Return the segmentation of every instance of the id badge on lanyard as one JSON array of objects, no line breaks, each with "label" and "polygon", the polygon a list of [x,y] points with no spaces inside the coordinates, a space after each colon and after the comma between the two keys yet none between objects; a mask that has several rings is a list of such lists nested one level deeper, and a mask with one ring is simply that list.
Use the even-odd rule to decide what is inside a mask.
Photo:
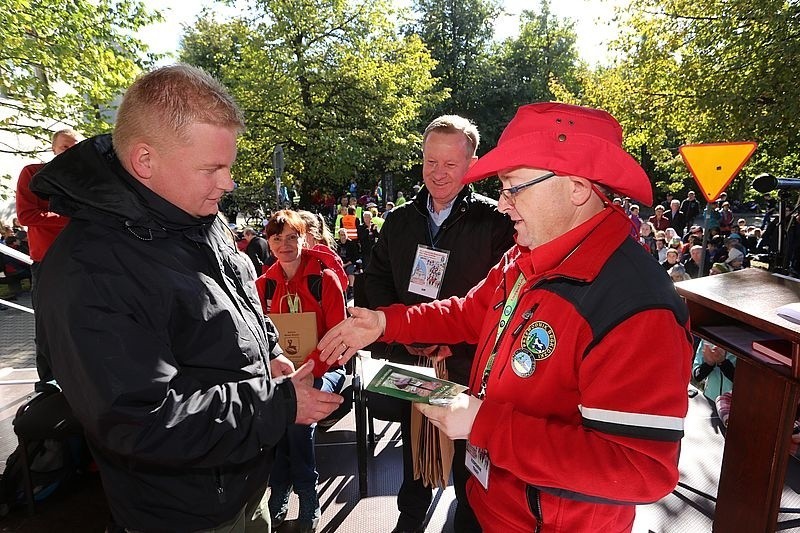
[{"label": "id badge on lanyard", "polygon": [[[494,347],[483,372],[481,388],[478,394],[478,398],[483,399],[485,396],[490,372],[493,365],[501,337],[509,324],[519,301],[519,297],[525,282],[524,276],[520,273],[505,302],[498,326]],[[473,445],[467,440],[465,459],[465,466],[484,488],[488,490],[490,463],[488,451]]]},{"label": "id badge on lanyard", "polygon": [[465,464],[470,473],[478,480],[485,490],[488,490],[490,463],[487,450],[475,446],[468,441],[466,442]]},{"label": "id badge on lanyard", "polygon": [[434,299],[438,297],[443,280],[450,252],[446,250],[430,247],[419,243],[414,261],[408,288],[409,292],[417,294]]}]

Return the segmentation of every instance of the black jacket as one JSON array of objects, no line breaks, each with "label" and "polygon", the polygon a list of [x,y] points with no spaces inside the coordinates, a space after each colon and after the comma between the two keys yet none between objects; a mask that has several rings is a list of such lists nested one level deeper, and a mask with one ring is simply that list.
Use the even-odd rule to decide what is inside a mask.
[{"label": "black jacket", "polygon": [[190,531],[211,528],[231,519],[267,481],[272,459],[271,449],[295,417],[294,391],[290,383],[276,387],[270,378],[268,360],[281,352],[270,322],[265,324],[245,258],[237,252],[226,225],[216,217],[194,218],[143,186],[122,168],[106,135],[87,140],[59,156],[37,175],[30,189],[49,200],[52,210],[71,217],[71,221],[47,253],[35,288],[37,341],[48,352],[54,373],[89,440],[115,520],[120,525],[136,531]]},{"label": "black jacket", "polygon": [[268,242],[262,237],[255,235],[248,244],[245,250],[246,255],[249,257],[255,269],[256,276],[260,276],[263,272],[263,266],[268,264],[268,261],[270,257]]},{"label": "black jacket", "polygon": [[[438,299],[454,296],[465,296],[470,289],[479,283],[514,243],[514,228],[509,218],[498,211],[496,202],[475,192],[467,185],[455,198],[451,212],[434,239],[436,248],[450,252]],[[395,208],[383,224],[378,241],[374,247],[366,272],[365,290],[370,309],[398,303],[411,305],[431,300],[407,290],[418,245],[432,245],[428,222],[428,191],[423,187],[413,200]],[[475,345],[460,344],[451,347],[454,355],[446,360],[450,379],[462,383],[467,383],[475,350]],[[388,356],[397,362],[415,364],[417,359],[399,345],[392,347]]]},{"label": "black jacket", "polygon": [[679,210],[673,215],[670,209],[667,209],[663,216],[670,221],[669,226],[675,229],[678,235],[682,236],[685,231],[686,227],[686,218],[684,214]]},{"label": "black jacket", "polygon": [[701,214],[700,204],[698,200],[689,200],[688,198],[683,201],[681,205],[680,210],[683,214],[685,218],[686,225],[691,226],[694,222],[697,217]]}]

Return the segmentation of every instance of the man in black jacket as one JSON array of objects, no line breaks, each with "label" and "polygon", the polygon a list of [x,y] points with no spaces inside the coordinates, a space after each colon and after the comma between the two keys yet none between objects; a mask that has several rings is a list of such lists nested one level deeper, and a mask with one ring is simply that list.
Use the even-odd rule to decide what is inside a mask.
[{"label": "man in black jacket", "polygon": [[[412,200],[394,209],[383,225],[366,271],[365,291],[371,309],[396,303],[413,304],[454,296],[463,296],[483,278],[513,244],[513,226],[509,218],[497,211],[496,202],[476,193],[461,183],[462,177],[475,162],[479,136],[476,126],[460,116],[449,115],[436,118],[426,129],[423,136],[423,178],[425,186]],[[398,495],[399,519],[393,533],[423,530],[425,517],[432,498],[431,489],[414,479],[410,440],[410,404],[398,401],[393,407],[400,413],[403,444],[404,479]],[[397,362],[416,364],[419,357],[444,357],[450,380],[464,384],[468,382],[475,345],[460,344],[451,346],[391,346],[387,357]],[[454,486],[458,500],[454,529],[460,533],[468,533],[481,530],[466,499],[465,484],[469,475],[464,464],[464,440],[456,441],[453,462]],[[413,275],[421,264],[430,272],[439,270],[444,263],[444,275],[425,278]]]},{"label": "man in black jacket", "polygon": [[[694,225],[695,221],[701,214],[700,204],[696,197],[695,191],[689,191],[687,194],[687,198],[681,203],[680,210],[683,213],[686,226],[690,226]],[[680,230],[679,235],[682,233]]]},{"label": "man in black jacket", "polygon": [[686,218],[683,212],[680,211],[681,202],[676,199],[672,199],[670,205],[669,209],[664,215],[669,221],[669,226],[676,230],[677,235],[682,237],[686,228]]},{"label": "man in black jacket", "polygon": [[248,243],[245,249],[245,252],[252,262],[257,276],[262,275],[264,265],[269,265],[269,259],[270,255],[268,243],[255,229],[248,227],[243,230],[243,237]]},{"label": "man in black jacket", "polygon": [[[247,522],[248,531],[269,531],[269,520],[261,501],[272,462],[272,449],[290,423],[311,423],[330,414],[342,398],[311,388],[309,364],[296,371],[280,350],[274,328],[263,318],[246,258],[238,254],[229,229],[217,215],[219,198],[233,188],[230,170],[236,156],[236,137],[243,127],[240,109],[221,85],[199,69],[180,65],[162,68],[140,77],[128,90],[119,109],[113,137],[104,135],[88,139],[55,159],[33,179],[31,190],[49,199],[52,210],[72,218],[44,259],[34,297],[37,301],[37,338],[45,345],[56,378],[85,433],[100,473],[115,523],[129,531],[229,531]],[[291,376],[278,384],[272,375]]]}]

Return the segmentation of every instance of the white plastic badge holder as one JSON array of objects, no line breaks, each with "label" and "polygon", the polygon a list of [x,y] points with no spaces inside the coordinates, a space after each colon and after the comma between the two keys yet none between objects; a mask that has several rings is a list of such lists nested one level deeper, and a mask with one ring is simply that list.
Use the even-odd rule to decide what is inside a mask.
[{"label": "white plastic badge holder", "polygon": [[477,479],[484,489],[488,490],[488,486],[490,465],[488,451],[473,445],[468,441],[466,445],[465,464],[467,468],[471,473]]},{"label": "white plastic badge holder", "polygon": [[410,280],[408,290],[413,293],[428,297],[432,299],[436,299],[440,291],[449,257],[449,251],[433,248],[423,245],[418,245]]}]

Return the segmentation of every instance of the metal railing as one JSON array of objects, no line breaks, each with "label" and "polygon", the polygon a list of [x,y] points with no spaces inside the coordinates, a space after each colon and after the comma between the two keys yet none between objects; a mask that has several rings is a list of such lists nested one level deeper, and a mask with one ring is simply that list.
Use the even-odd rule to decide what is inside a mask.
[{"label": "metal railing", "polygon": [[[31,265],[33,262],[29,256],[19,251],[4,244],[0,244],[0,253],[18,260],[27,264]],[[9,307],[33,314],[35,310],[0,298],[0,305]]]}]

